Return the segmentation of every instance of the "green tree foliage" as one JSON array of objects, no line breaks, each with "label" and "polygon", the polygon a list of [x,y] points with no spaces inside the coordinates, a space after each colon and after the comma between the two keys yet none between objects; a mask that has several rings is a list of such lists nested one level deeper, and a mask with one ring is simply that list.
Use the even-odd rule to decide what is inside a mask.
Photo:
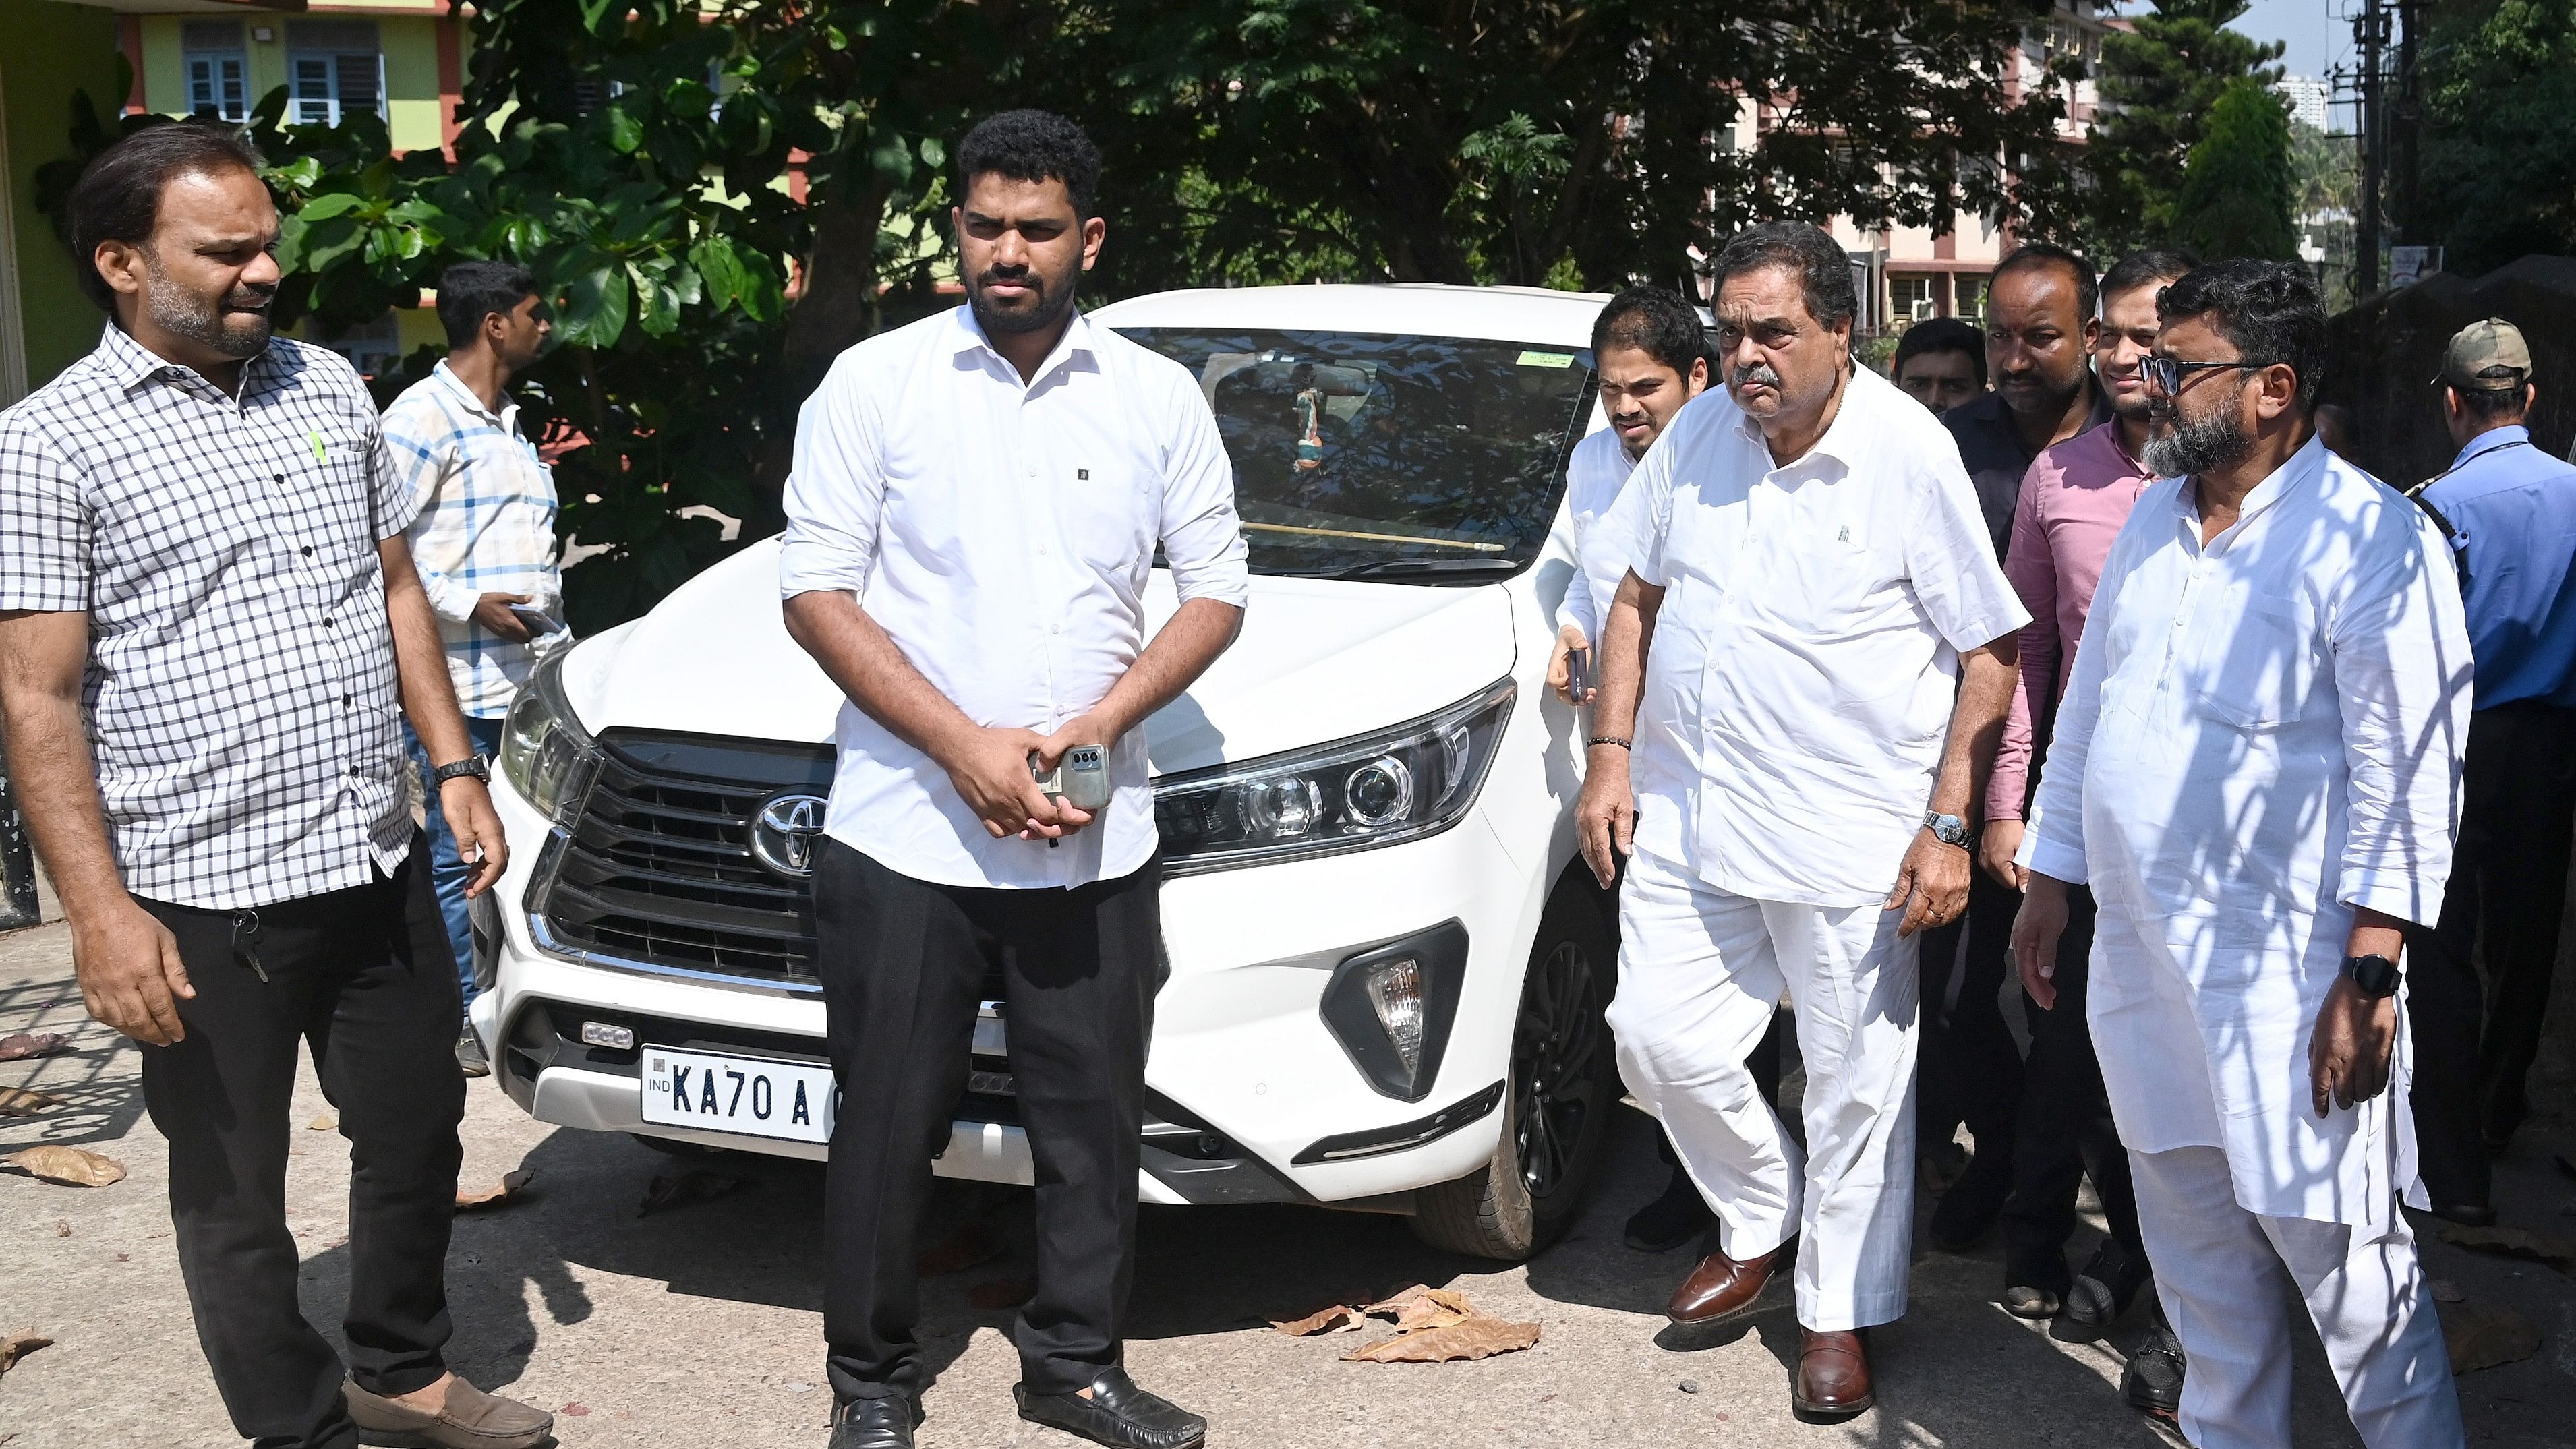
[{"label": "green tree foliage", "polygon": [[[1345,258],[1358,278],[1538,284],[1557,274],[1600,288],[1639,278],[1678,281],[1693,246],[1705,253],[1753,218],[1835,216],[1945,228],[1959,215],[2011,216],[2030,232],[2061,230],[2069,219],[2069,176],[2054,134],[2064,111],[2055,89],[2012,90],[2000,61],[2050,8],[2039,0],[1597,0],[1503,0],[1472,6],[1429,0],[1098,0],[1079,9],[1061,76],[1085,86],[1106,77],[1109,104],[1084,107],[1115,156],[1169,158],[1203,182],[1147,228],[1147,275],[1176,267],[1294,271],[1318,257]],[[1737,117],[1745,96],[1766,98],[1749,144],[1739,144]]]},{"label": "green tree foliage", "polygon": [[2292,164],[2290,124],[2285,104],[2267,84],[2242,77],[2225,89],[2211,109],[2201,138],[2191,149],[2174,207],[2173,239],[2208,260],[2239,257],[2295,261],[2299,239],[2294,217],[2296,179]]},{"label": "green tree foliage", "polygon": [[2476,274],[2530,252],[2576,254],[2576,0],[2482,0],[2445,9],[2436,21],[2423,63],[2432,127],[2420,152],[2423,216],[2409,230],[2444,241],[2446,269]]},{"label": "green tree foliage", "polygon": [[2174,239],[2187,160],[2202,137],[2213,109],[2236,82],[2249,78],[2267,84],[2280,80],[2281,43],[2262,44],[2225,27],[2248,10],[2247,0],[2155,0],[2153,12],[2136,16],[2134,33],[2113,33],[2104,39],[2098,89],[2102,111],[2087,148],[2093,185],[2083,229],[2087,242],[2105,256]]},{"label": "green tree foliage", "polygon": [[[452,261],[498,257],[530,266],[558,310],[559,345],[523,382],[523,420],[554,452],[566,534],[598,552],[566,576],[573,622],[590,631],[638,613],[729,547],[774,531],[798,404],[839,350],[882,326],[945,304],[935,285],[953,266],[947,145],[978,116],[1010,105],[1047,105],[1082,119],[1104,146],[1110,243],[1091,296],[1222,282],[1382,279],[1608,285],[1643,276],[1672,281],[1744,221],[1778,215],[1935,225],[1976,213],[2048,234],[2068,218],[2057,90],[2010,86],[2001,62],[2047,0],[1493,0],[1473,8],[1421,0],[485,0],[454,151],[393,156],[380,121],[359,115],[338,128],[286,125],[283,91],[263,99],[253,126],[286,222],[281,320],[308,318],[326,335],[414,301]],[[1750,144],[1738,146],[1735,122],[1744,96],[1767,98]],[[431,365],[427,350],[379,385],[387,394]],[[92,155],[113,133],[92,116],[77,143]],[[743,521],[739,539],[722,540],[708,510]]]}]

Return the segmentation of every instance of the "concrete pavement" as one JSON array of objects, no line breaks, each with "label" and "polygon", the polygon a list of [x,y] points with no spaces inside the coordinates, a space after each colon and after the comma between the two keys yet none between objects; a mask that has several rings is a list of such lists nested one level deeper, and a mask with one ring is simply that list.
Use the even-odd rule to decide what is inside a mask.
[{"label": "concrete pavement", "polygon": [[[1881,1408],[1839,1427],[1797,1424],[1785,1394],[1795,1330],[1785,1303],[1728,1330],[1693,1336],[1667,1327],[1658,1311],[1688,1254],[1638,1255],[1617,1241],[1621,1218],[1662,1181],[1648,1122],[1627,1109],[1600,1187],[1569,1240],[1526,1266],[1507,1268],[1423,1249],[1397,1219],[1291,1208],[1144,1209],[1129,1362],[1140,1381],[1211,1417],[1211,1444],[1270,1448],[1729,1445],[2153,1446],[2180,1442],[2120,1404],[2118,1351],[2142,1330],[2135,1311],[2106,1344],[2066,1343],[2001,1312],[1999,1253],[1952,1256],[1918,1246],[1912,1312],[1875,1338]],[[523,1201],[459,1221],[451,1263],[455,1368],[479,1383],[555,1410],[565,1446],[822,1446],[829,1395],[821,1377],[821,1173],[812,1165],[744,1157],[683,1164],[630,1140],[540,1126],[486,1084],[475,1084],[465,1129],[468,1187],[524,1166],[537,1174]],[[71,1055],[0,1066],[0,1087],[28,1085],[68,1098],[65,1111],[41,1120],[0,1119],[0,1153],[41,1140],[84,1145],[120,1158],[132,1176],[107,1189],[68,1189],[0,1171],[0,1334],[31,1328],[58,1340],[0,1378],[0,1444],[10,1449],[192,1449],[236,1443],[205,1372],[178,1279],[164,1200],[166,1148],[141,1111],[134,1049],[83,1016],[60,924],[0,937],[0,1035],[27,1028],[76,1032]],[[1026,1195],[996,1191],[985,1206],[1011,1250],[1002,1260],[924,1283],[925,1341],[936,1378],[926,1397],[925,1449],[1075,1444],[1012,1417],[1008,1310],[976,1307],[973,1290],[1029,1272]],[[2546,1267],[2429,1245],[2431,1269],[2477,1302],[2512,1305],[2538,1323],[2545,1341],[2535,1358],[2461,1379],[2474,1444],[2576,1445],[2576,1285]],[[1544,1325],[1536,1349],[1478,1363],[1376,1366],[1339,1362],[1358,1336],[1287,1340],[1265,1326],[1349,1295],[1419,1282],[1462,1289],[1486,1310]],[[290,1222],[304,1248],[307,1313],[331,1324],[346,1286],[346,1143],[307,1124],[330,1111],[306,1070],[294,1111]],[[2562,1092],[2501,1172],[2507,1223],[2576,1236],[2576,1184],[2551,1162],[2571,1139]],[[2300,1446],[2355,1444],[2310,1337],[2299,1357]],[[677,1164],[746,1177],[739,1191],[638,1217],[648,1183]]]}]

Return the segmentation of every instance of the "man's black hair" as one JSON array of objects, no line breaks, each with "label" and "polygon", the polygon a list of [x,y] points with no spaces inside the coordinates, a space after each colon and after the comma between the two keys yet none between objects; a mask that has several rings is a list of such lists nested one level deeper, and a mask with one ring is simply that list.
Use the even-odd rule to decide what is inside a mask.
[{"label": "man's black hair", "polygon": [[1093,217],[1103,160],[1096,146],[1078,126],[1060,115],[1036,109],[1016,109],[991,115],[974,126],[956,148],[961,199],[976,177],[993,172],[1014,180],[1034,183],[1052,179],[1063,182],[1079,219]]},{"label": "man's black hair", "polygon": [[1613,296],[1596,317],[1591,341],[1595,355],[1612,346],[1639,349],[1659,364],[1673,369],[1687,384],[1693,360],[1706,359],[1709,349],[1705,331],[1695,308],[1677,292],[1667,288],[1641,285],[1628,288]]},{"label": "man's black hair", "polygon": [[2502,425],[2520,421],[2527,411],[2531,398],[2529,386],[2520,369],[2489,368],[2480,374],[2482,382],[2492,379],[2492,385],[2475,388],[2452,386],[2451,390],[2469,416],[2487,425]]},{"label": "man's black hair", "polygon": [[2153,284],[2169,283],[2198,268],[2201,264],[2197,256],[2186,249],[2158,249],[2151,248],[2130,253],[2119,260],[2102,278],[2099,291],[2106,296]]},{"label": "man's black hair", "polygon": [[66,205],[67,228],[81,290],[103,311],[113,314],[115,293],[94,264],[97,247],[108,240],[147,246],[156,229],[160,201],[168,185],[182,176],[218,174],[235,168],[258,175],[263,161],[238,126],[194,118],[150,127],[113,143],[86,166]]},{"label": "man's black hair", "polygon": [[451,350],[469,347],[478,341],[484,319],[491,314],[509,314],[537,290],[532,274],[523,267],[504,262],[470,261],[451,265],[441,274],[437,287],[437,311]]},{"label": "man's black hair", "polygon": [[1771,267],[1786,267],[1800,278],[1806,310],[1828,328],[1856,317],[1858,302],[1847,253],[1826,231],[1806,222],[1773,221],[1758,224],[1736,233],[1721,250],[1712,266],[1712,296],[1734,275]]},{"label": "man's black hair", "polygon": [[2290,365],[2297,380],[2296,400],[2301,413],[2312,411],[2322,379],[2327,323],[2321,292],[2309,270],[2302,264],[2244,258],[2211,263],[2189,272],[2163,289],[2156,304],[2160,322],[2207,316],[2214,331],[2236,347],[2242,361],[2265,365]]},{"label": "man's black hair", "polygon": [[2029,242],[2018,246],[1998,263],[1988,282],[1987,296],[1991,299],[1995,288],[2008,273],[2039,267],[2062,267],[2069,273],[2076,286],[2078,324],[2096,319],[2098,312],[2100,289],[2090,264],[2071,250],[2046,242]]},{"label": "man's black hair", "polygon": [[1986,384],[1988,374],[1983,335],[1977,328],[1957,317],[1938,317],[1912,324],[1901,337],[1890,365],[1891,378],[1901,377],[1906,363],[1916,356],[1951,351],[1963,352],[1971,360],[1978,385],[1982,389]]}]

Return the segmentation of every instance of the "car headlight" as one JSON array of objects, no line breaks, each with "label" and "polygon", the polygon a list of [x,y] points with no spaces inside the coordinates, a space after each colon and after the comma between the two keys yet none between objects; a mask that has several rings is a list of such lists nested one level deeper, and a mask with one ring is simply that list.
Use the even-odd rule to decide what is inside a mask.
[{"label": "car headlight", "polygon": [[1506,679],[1436,713],[1381,733],[1307,750],[1164,778],[1156,783],[1156,817],[1167,873],[1179,875],[1390,845],[1436,833],[1456,823],[1472,805],[1499,743],[1516,691]]},{"label": "car headlight", "polygon": [[579,809],[599,759],[597,748],[565,699],[560,680],[563,653],[544,659],[513,699],[505,720],[500,761],[503,778],[532,806],[558,826],[569,828]]}]

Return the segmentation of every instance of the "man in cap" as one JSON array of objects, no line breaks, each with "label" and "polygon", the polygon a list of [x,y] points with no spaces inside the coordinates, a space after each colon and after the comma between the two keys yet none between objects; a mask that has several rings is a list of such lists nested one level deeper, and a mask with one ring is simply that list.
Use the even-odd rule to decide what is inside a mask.
[{"label": "man in cap", "polygon": [[[2461,329],[2451,341],[2436,379],[2457,455],[2449,470],[2416,491],[2445,534],[2457,563],[2475,664],[2474,709],[2466,748],[2464,793],[2456,861],[2435,929],[2415,932],[2416,1077],[2412,1095],[2424,1183],[2436,1214],[2473,1226],[2491,1222],[2488,1154],[2503,1147],[2525,1114],[2524,1078],[2535,1056],[2558,951],[2576,806],[2576,530],[2576,468],[2534,446],[2525,422],[2535,397],[2532,358],[2521,333],[2509,322],[2488,318]],[[2472,949],[2485,958],[2484,1002]]]}]

